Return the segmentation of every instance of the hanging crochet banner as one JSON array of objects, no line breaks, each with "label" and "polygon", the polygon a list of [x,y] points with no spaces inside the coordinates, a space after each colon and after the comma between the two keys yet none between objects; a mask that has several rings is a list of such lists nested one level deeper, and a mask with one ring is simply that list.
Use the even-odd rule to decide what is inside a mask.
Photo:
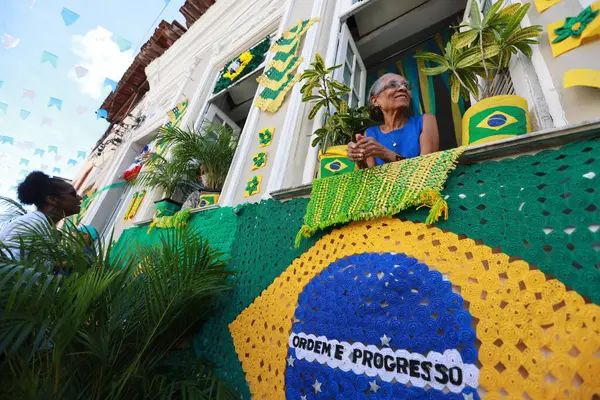
[{"label": "hanging crochet banner", "polygon": [[127,50],[131,49],[132,45],[132,43],[128,40],[125,39],[121,37],[119,37],[116,42],[119,47],[120,51],[123,52],[127,51]]},{"label": "hanging crochet banner", "polygon": [[45,150],[44,150],[40,148],[36,148],[34,151],[34,156],[39,155],[41,157],[43,157],[45,153]]},{"label": "hanging crochet banner", "polygon": [[283,33],[281,37],[271,47],[270,51],[275,53],[273,59],[265,69],[265,71],[257,80],[264,88],[255,102],[255,105],[262,110],[273,113],[277,111],[283,102],[287,93],[300,78],[300,74],[294,72],[302,62],[302,57],[297,56],[301,38],[313,24],[320,20],[317,18],[312,18],[301,21],[295,26]]},{"label": "hanging crochet banner", "polygon": [[108,111],[103,109],[99,109],[98,111],[97,109],[97,119],[104,118],[102,119],[107,119],[108,117]]},{"label": "hanging crochet banner", "polygon": [[58,154],[58,147],[56,146],[48,146],[48,153],[51,153]]},{"label": "hanging crochet banner", "polygon": [[426,223],[433,223],[442,215],[447,218],[448,208],[440,193],[450,171],[454,169],[458,158],[466,148],[461,147],[384,165],[351,172],[345,174],[319,179],[314,182],[311,199],[306,212],[303,226],[296,238],[296,246],[298,246],[302,237],[309,237],[317,231],[339,223],[346,223],[351,221],[368,220],[386,216],[392,216],[410,207],[430,207],[430,212]]},{"label": "hanging crochet banner", "polygon": [[548,35],[551,45],[553,56],[557,57],[562,54],[582,45],[585,42],[598,39],[600,36],[600,1],[599,1],[586,8],[579,14],[573,17],[568,17],[564,20],[555,22],[547,26]]},{"label": "hanging crochet banner", "polygon": [[55,167],[54,167],[52,171],[53,174],[60,174],[61,172],[61,168]]},{"label": "hanging crochet banner", "polygon": [[166,127],[179,127],[183,118],[186,114],[189,103],[188,99],[186,97],[182,102],[178,103],[175,107],[167,112],[170,121],[166,125]]},{"label": "hanging crochet banner", "polygon": [[77,154],[77,158],[84,159],[85,159],[86,155],[86,152],[82,151],[78,151]]},{"label": "hanging crochet banner", "polygon": [[110,79],[108,78],[106,78],[103,87],[110,86],[111,90],[111,92],[114,92],[116,89],[118,85],[118,82]]},{"label": "hanging crochet banner", "polygon": [[67,163],[68,166],[76,166],[77,164],[77,160],[71,159],[69,159]]},{"label": "hanging crochet banner", "polygon": [[270,45],[270,38],[268,35],[264,40],[228,63],[224,67],[221,71],[213,92],[215,94],[227,88],[231,85],[252,72],[264,61],[265,55],[269,49]]},{"label": "hanging crochet banner", "polygon": [[25,120],[30,116],[31,112],[27,110],[21,109],[20,112],[20,116],[22,120]]},{"label": "hanging crochet banner", "polygon": [[4,144],[7,143],[13,145],[14,145],[14,139],[13,137],[5,136],[0,136],[0,144]]}]

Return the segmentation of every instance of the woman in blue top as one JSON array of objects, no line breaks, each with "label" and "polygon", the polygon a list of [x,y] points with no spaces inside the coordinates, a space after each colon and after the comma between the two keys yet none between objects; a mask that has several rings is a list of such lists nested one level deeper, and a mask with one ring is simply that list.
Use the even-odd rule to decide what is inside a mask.
[{"label": "woman in blue top", "polygon": [[349,143],[347,151],[349,158],[357,163],[371,167],[439,151],[439,140],[437,123],[435,116],[428,114],[407,118],[405,114],[410,105],[412,85],[403,76],[395,74],[385,74],[376,81],[371,88],[369,109],[372,119],[376,121],[383,121],[382,125],[367,128],[365,135],[357,135],[357,141]]}]

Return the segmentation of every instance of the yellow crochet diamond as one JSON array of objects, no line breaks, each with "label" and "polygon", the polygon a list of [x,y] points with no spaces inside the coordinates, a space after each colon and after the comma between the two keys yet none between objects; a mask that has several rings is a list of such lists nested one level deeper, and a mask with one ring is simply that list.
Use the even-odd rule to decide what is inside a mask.
[{"label": "yellow crochet diamond", "polygon": [[497,131],[507,126],[518,122],[516,118],[504,112],[498,111],[494,111],[476,126],[479,128],[489,129]]}]

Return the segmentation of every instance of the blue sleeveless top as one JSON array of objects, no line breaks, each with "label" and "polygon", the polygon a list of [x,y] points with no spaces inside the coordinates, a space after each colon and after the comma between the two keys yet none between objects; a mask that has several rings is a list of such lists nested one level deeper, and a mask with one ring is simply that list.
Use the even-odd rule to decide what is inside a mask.
[{"label": "blue sleeveless top", "polygon": [[[372,137],[385,147],[407,158],[413,158],[420,155],[420,145],[419,141],[423,126],[423,115],[410,117],[404,127],[385,133],[382,132],[379,126],[369,127],[366,131],[366,137]],[[375,158],[376,165],[382,165],[386,162],[379,158]]]}]

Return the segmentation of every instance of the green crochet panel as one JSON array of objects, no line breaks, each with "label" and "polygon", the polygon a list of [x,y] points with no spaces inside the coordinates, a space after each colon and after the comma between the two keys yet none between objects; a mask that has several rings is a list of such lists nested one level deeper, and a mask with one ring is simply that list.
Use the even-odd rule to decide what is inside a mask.
[{"label": "green crochet panel", "polygon": [[[440,228],[478,240],[513,257],[519,257],[559,280],[570,288],[600,304],[600,251],[600,212],[600,140],[573,143],[558,149],[515,158],[460,166],[450,175],[443,192],[450,210],[450,219],[435,224]],[[190,226],[197,227],[214,246],[230,255],[230,266],[236,273],[236,288],[219,306],[217,312],[196,335],[194,344],[197,354],[217,364],[217,374],[232,385],[247,400],[250,396],[242,368],[234,349],[228,325],[297,258],[329,231],[323,231],[302,241],[300,249],[293,248],[294,237],[302,225],[308,199],[297,199],[286,202],[268,201],[241,206],[235,213],[231,208],[203,211],[190,218]],[[126,230],[116,245],[132,247],[133,240],[156,241],[158,237],[151,239],[144,238],[147,227]],[[404,211],[398,217],[416,221],[425,221],[428,211]]]}]

